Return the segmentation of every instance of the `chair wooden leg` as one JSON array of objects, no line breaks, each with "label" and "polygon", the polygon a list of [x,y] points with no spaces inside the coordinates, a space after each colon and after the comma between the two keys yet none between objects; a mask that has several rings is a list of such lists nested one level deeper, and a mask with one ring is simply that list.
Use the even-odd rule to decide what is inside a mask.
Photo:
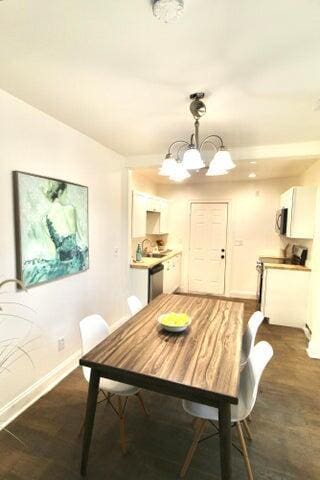
[{"label": "chair wooden leg", "polygon": [[124,408],[124,403],[122,398],[119,394],[118,399],[119,421],[120,427],[120,445],[123,453],[126,453],[126,444],[125,427]]},{"label": "chair wooden leg", "polygon": [[253,440],[253,436],[249,427],[247,420],[245,420],[247,419],[243,420],[243,425],[245,433],[249,441],[252,441]]},{"label": "chair wooden leg", "polygon": [[180,473],[180,477],[183,478],[184,477],[191,462],[199,441],[201,437],[205,427],[207,421],[203,419],[199,419],[200,421],[198,422],[193,441],[191,446],[188,452],[183,465]]},{"label": "chair wooden leg", "polygon": [[242,429],[241,424],[240,422],[237,422],[236,425],[238,433],[242,451],[246,468],[247,472],[248,480],[254,480],[254,479],[250,462],[248,454],[247,448]]},{"label": "chair wooden leg", "polygon": [[139,391],[136,395],[140,402],[142,408],[146,416],[149,416],[149,413],[144,403],[143,397],[142,396],[140,392]]},{"label": "chair wooden leg", "polygon": [[247,421],[250,422],[252,421],[252,418],[250,413],[247,418]]},{"label": "chair wooden leg", "polygon": [[83,433],[84,429],[85,422],[83,421],[80,429],[78,435],[78,437],[81,437]]},{"label": "chair wooden leg", "polygon": [[196,417],[195,417],[192,422],[192,425],[195,430],[197,429],[198,424],[201,420],[200,418]]}]

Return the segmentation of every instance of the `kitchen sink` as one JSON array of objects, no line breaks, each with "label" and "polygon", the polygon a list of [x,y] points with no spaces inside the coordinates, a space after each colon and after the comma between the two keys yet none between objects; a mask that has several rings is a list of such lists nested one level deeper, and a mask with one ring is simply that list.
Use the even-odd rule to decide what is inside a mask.
[{"label": "kitchen sink", "polygon": [[166,250],[162,252],[156,253],[152,253],[147,255],[143,255],[146,257],[153,258],[162,258],[168,255],[172,250],[168,249],[169,250]]}]

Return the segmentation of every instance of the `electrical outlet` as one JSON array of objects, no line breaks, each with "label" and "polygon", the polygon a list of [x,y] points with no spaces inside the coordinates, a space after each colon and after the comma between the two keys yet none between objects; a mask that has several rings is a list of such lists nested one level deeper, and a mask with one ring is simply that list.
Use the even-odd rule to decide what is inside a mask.
[{"label": "electrical outlet", "polygon": [[65,347],[65,339],[64,337],[60,337],[58,340],[58,351],[62,351]]}]

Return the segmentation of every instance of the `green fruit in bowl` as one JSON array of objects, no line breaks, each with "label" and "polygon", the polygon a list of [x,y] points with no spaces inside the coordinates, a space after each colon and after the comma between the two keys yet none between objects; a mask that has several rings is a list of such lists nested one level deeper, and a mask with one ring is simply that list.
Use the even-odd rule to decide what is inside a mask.
[{"label": "green fruit in bowl", "polygon": [[161,319],[161,324],[165,326],[172,327],[182,327],[187,325],[190,323],[190,319],[188,315],[184,313],[178,313],[170,312],[170,313],[163,315]]}]

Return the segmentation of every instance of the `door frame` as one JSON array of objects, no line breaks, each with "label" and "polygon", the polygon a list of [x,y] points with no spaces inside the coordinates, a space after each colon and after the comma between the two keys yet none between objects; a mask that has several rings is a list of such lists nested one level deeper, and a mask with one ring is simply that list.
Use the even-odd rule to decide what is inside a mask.
[{"label": "door frame", "polygon": [[227,210],[226,247],[227,253],[226,251],[225,273],[224,292],[223,296],[230,297],[230,285],[231,273],[232,251],[232,234],[231,230],[232,220],[232,201],[229,199],[203,199],[199,200],[188,200],[188,213],[189,217],[188,234],[188,252],[186,265],[187,283],[187,287],[188,293],[190,293],[189,278],[190,251],[191,237],[191,224],[192,204],[227,204]]}]

